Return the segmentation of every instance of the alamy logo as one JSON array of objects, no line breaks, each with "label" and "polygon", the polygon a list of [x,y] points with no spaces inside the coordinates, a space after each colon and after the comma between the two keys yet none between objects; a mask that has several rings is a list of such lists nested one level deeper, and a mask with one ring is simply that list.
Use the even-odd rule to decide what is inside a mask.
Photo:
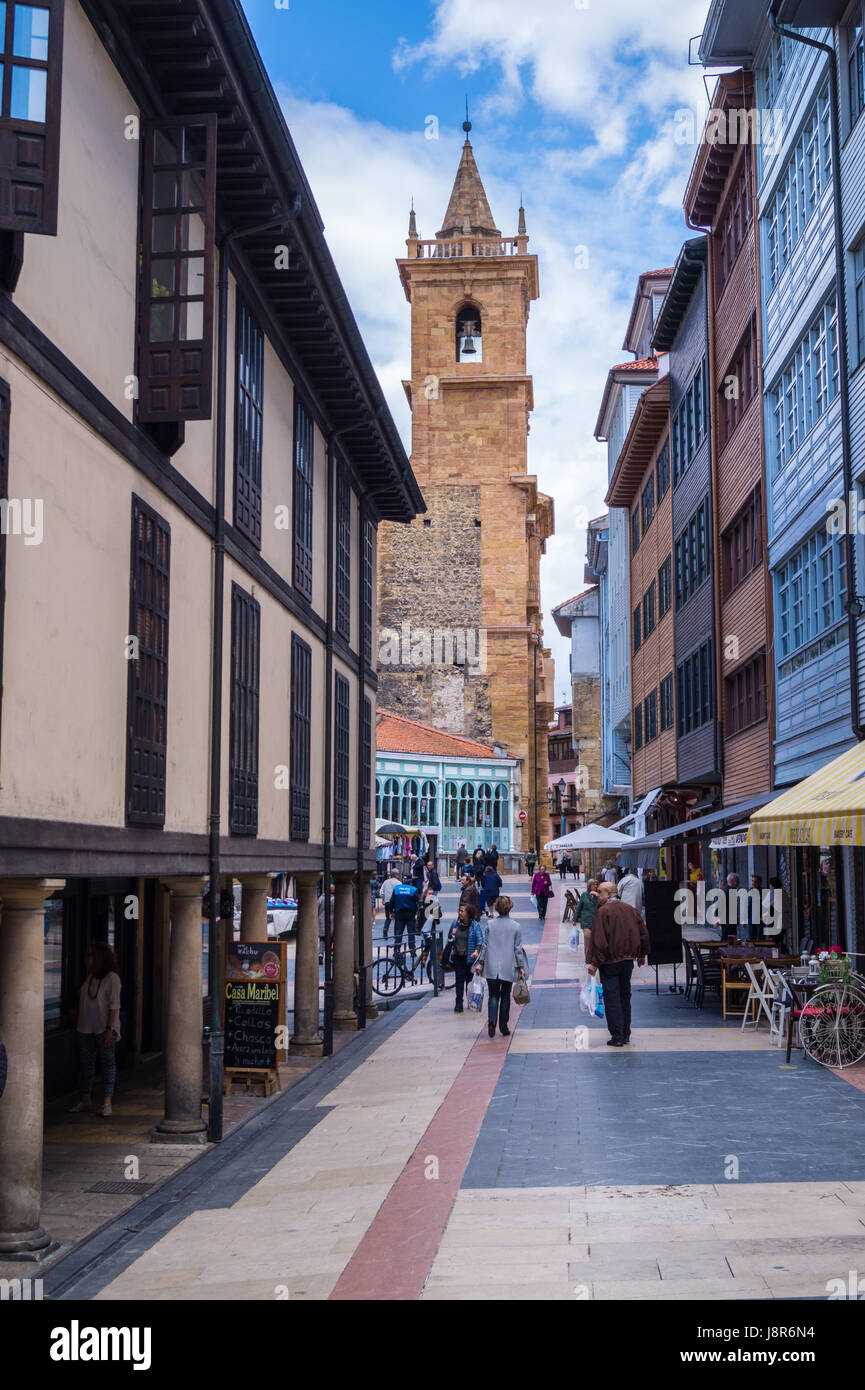
[{"label": "alamy logo", "polygon": [[41,498],[4,498],[0,499],[0,532],[4,535],[23,535],[25,545],[40,545],[44,536],[43,519],[44,506]]},{"label": "alamy logo", "polygon": [[415,628],[407,621],[402,623],[401,629],[384,628],[380,631],[378,664],[385,667],[447,665],[463,667],[472,675],[484,674],[487,668],[487,634],[485,629],[445,628]]},{"label": "alamy logo", "polygon": [[147,1327],[81,1327],[77,1320],[73,1320],[69,1327],[55,1327],[51,1333],[50,1358],[55,1361],[121,1361],[132,1362],[134,1370],[149,1370],[151,1365],[151,1329]]},{"label": "alamy logo", "polygon": [[28,1278],[1,1278],[0,1283],[0,1301],[41,1301],[43,1297],[43,1280],[32,1280]]}]

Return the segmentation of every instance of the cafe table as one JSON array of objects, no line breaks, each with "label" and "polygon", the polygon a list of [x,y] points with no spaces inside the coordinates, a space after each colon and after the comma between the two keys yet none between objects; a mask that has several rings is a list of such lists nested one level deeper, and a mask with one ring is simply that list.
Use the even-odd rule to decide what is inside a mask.
[{"label": "cafe table", "polygon": [[775,968],[793,965],[799,958],[795,956],[771,956],[765,948],[755,952],[743,943],[738,947],[723,945],[718,953],[722,974],[722,1019],[726,1019],[728,1011],[727,1004],[727,994],[745,991],[747,1000],[747,994],[750,990],[750,981],[744,967],[748,963],[753,964],[763,963]]}]

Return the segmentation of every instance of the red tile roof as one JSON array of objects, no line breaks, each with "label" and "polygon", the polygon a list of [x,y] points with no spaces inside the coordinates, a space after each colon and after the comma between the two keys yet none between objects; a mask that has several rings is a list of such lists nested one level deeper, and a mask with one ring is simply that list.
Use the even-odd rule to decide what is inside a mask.
[{"label": "red tile roof", "polygon": [[490,758],[496,756],[493,748],[479,742],[438,730],[409,719],[385,712],[379,712],[377,716],[376,739],[376,749],[380,752],[399,752],[428,754],[432,756],[457,757],[465,758],[470,756]]},{"label": "red tile roof", "polygon": [[631,360],[614,366],[610,369],[611,372],[624,371],[638,371],[657,370],[658,366],[658,358],[654,356],[644,359]]}]

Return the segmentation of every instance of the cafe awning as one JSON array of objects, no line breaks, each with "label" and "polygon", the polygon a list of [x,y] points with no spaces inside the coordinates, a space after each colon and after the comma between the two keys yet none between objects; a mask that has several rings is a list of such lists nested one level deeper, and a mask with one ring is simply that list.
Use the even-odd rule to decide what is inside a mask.
[{"label": "cafe awning", "polygon": [[860,742],[803,781],[766,804],[751,817],[748,841],[751,846],[783,845],[808,847],[865,846],[865,742]]},{"label": "cafe awning", "polygon": [[627,856],[636,867],[657,867],[658,852],[664,845],[688,839],[699,839],[712,832],[735,824],[765,803],[766,793],[725,808],[717,809],[703,816],[671,826],[640,839],[632,841],[634,853]]}]

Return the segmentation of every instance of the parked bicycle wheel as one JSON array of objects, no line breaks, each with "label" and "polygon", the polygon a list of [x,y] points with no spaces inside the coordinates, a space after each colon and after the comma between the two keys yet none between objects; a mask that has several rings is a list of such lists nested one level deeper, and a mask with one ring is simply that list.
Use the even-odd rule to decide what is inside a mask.
[{"label": "parked bicycle wheel", "polygon": [[[438,973],[438,990],[455,988],[455,972],[445,972],[440,962],[436,962]],[[433,961],[431,957],[427,960],[426,968],[426,972],[429,983],[433,983]]]},{"label": "parked bicycle wheel", "polygon": [[800,1045],[811,1058],[825,1066],[844,1069],[865,1057],[865,990],[838,980],[816,990],[801,1013],[798,1028]]},{"label": "parked bicycle wheel", "polygon": [[393,996],[402,988],[405,978],[403,970],[399,962],[392,955],[380,955],[373,964],[372,971],[372,988],[375,993],[381,996]]}]

